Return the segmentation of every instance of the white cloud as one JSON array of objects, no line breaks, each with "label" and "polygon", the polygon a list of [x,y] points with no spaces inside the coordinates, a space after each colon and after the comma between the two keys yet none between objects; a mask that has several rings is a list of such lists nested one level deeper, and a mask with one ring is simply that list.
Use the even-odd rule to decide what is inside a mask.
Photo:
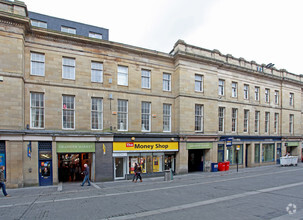
[{"label": "white cloud", "polygon": [[173,48],[174,44],[178,39],[182,39],[191,44],[208,49],[218,49],[224,54],[229,53],[236,57],[242,57],[249,61],[254,60],[259,63],[275,63],[277,68],[283,68],[298,74],[302,73],[300,52],[303,48],[302,43],[303,32],[301,31],[303,19],[302,7],[303,3],[301,0],[206,0],[155,0],[151,1],[137,0],[113,0],[109,1],[101,0],[80,1],[70,0],[25,0],[28,10],[102,27],[108,28],[110,40],[160,51],[168,52]]}]

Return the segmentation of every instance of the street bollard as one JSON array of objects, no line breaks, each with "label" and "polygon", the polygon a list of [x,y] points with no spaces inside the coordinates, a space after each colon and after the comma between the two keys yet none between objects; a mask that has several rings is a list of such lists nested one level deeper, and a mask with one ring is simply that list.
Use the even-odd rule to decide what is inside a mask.
[{"label": "street bollard", "polygon": [[169,170],[165,170],[164,173],[164,181],[170,181],[171,179],[171,171]]}]

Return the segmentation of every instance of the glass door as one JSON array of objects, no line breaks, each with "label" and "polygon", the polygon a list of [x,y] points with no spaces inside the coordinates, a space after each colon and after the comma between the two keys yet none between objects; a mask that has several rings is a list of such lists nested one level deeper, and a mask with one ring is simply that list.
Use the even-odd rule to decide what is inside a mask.
[{"label": "glass door", "polygon": [[125,168],[124,161],[125,161],[123,157],[116,157],[115,160],[115,169],[114,173],[115,175],[115,179],[124,179],[125,177]]}]

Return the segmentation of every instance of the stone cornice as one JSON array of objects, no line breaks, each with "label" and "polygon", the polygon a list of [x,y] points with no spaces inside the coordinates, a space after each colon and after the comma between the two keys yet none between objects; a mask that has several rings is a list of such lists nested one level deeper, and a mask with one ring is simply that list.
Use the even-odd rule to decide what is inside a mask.
[{"label": "stone cornice", "polygon": [[105,49],[115,49],[119,51],[119,52],[123,51],[137,54],[147,56],[151,56],[157,59],[163,59],[167,60],[172,61],[172,56],[169,54],[153,50],[151,50],[130,45],[105,40],[95,39],[83,36],[70,34],[66,33],[42,28],[32,27],[30,34],[38,38],[55,41],[82,46],[87,46],[85,47],[94,46],[102,47]]},{"label": "stone cornice", "polygon": [[30,29],[30,23],[28,18],[20,16],[18,16],[11,14],[3,12],[0,11],[0,23],[3,23],[9,25],[20,27],[24,27],[26,31]]}]

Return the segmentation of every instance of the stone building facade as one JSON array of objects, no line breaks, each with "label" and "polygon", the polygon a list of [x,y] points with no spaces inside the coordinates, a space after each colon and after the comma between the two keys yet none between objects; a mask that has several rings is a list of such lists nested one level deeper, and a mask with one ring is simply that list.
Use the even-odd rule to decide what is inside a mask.
[{"label": "stone building facade", "polygon": [[6,166],[6,174],[9,187],[56,184],[60,181],[78,181],[77,170],[87,162],[91,168],[91,180],[96,181],[103,181],[126,178],[133,173],[134,163],[141,163],[145,175],[156,175],[170,168],[177,174],[195,171],[209,171],[211,163],[230,161],[231,167],[235,166],[235,157],[237,151],[240,167],[258,166],[277,163],[280,156],[288,152],[301,158],[302,152],[302,76],[297,75],[230,55],[224,55],[216,50],[209,50],[187,44],[179,39],[169,54],[114,42],[32,26],[26,6],[23,2],[0,0],[0,95],[1,99],[0,120],[0,149],[1,163]]}]

